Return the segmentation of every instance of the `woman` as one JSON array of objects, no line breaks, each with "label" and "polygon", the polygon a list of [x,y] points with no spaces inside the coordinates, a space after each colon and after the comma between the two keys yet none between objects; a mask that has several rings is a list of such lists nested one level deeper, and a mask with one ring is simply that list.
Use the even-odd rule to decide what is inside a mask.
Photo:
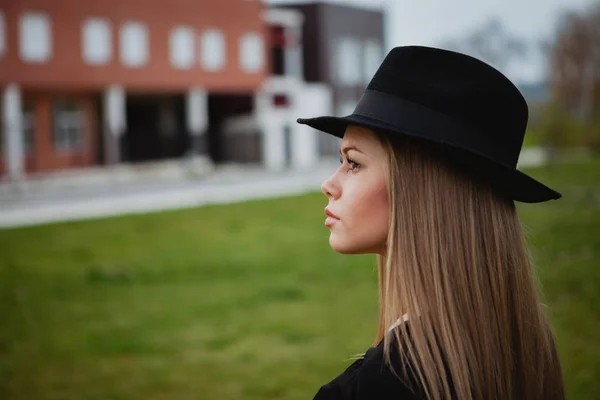
[{"label": "woman", "polygon": [[528,106],[516,87],[496,69],[474,58],[454,52],[417,46],[395,48],[388,54],[366,90],[352,115],[345,117],[321,117],[297,121],[341,138],[342,165],[321,187],[328,199],[326,226],[330,229],[330,246],[342,254],[377,254],[379,289],[379,325],[375,346],[317,393],[315,400],[344,399],[564,399],[563,381],[553,337],[536,290],[532,271],[514,201],[534,203],[561,198],[560,194],[516,169],[528,118]]}]

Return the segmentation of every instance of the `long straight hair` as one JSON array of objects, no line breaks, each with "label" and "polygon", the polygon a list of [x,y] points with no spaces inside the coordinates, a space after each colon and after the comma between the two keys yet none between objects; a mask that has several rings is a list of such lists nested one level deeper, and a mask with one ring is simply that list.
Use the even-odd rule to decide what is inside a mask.
[{"label": "long straight hair", "polygon": [[[514,202],[502,198],[478,179],[449,162],[432,148],[408,139],[393,139],[377,133],[387,152],[390,225],[385,255],[378,256],[379,304],[379,324],[376,343],[384,342],[384,354],[389,363],[393,344],[401,359],[407,361],[421,389],[428,399],[446,399],[454,396],[460,399],[504,399],[535,400],[564,399],[563,378],[551,330],[538,295],[532,267]],[[388,334],[388,329],[405,313],[409,321]],[[410,340],[403,340],[408,334],[410,328]]]}]

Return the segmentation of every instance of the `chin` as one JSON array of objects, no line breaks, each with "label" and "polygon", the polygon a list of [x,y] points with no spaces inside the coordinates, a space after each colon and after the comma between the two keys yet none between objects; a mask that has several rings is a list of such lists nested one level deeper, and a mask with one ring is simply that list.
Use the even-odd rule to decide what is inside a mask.
[{"label": "chin", "polygon": [[335,251],[341,254],[367,254],[374,253],[374,251],[370,251],[367,246],[361,246],[356,244],[358,243],[353,243],[350,241],[335,237],[334,235],[330,235],[329,242],[331,248]]}]

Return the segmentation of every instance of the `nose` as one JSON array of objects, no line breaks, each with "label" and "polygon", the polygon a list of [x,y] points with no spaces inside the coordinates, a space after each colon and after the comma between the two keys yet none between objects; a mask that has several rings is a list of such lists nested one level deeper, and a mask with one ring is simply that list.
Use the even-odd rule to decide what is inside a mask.
[{"label": "nose", "polygon": [[332,176],[326,180],[322,183],[321,188],[322,192],[330,199],[338,199],[341,193],[339,186],[334,181]]}]

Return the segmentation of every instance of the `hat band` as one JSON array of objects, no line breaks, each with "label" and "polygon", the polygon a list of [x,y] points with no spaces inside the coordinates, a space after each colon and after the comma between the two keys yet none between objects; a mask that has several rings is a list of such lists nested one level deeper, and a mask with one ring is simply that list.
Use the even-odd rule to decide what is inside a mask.
[{"label": "hat band", "polygon": [[466,150],[480,154],[512,168],[516,167],[520,151],[512,151],[506,148],[507,144],[496,143],[482,133],[462,124],[451,117],[422,105],[383,92],[367,89],[364,93],[353,113],[355,115],[370,118],[392,126],[401,131],[414,134],[439,143],[447,143]]}]

